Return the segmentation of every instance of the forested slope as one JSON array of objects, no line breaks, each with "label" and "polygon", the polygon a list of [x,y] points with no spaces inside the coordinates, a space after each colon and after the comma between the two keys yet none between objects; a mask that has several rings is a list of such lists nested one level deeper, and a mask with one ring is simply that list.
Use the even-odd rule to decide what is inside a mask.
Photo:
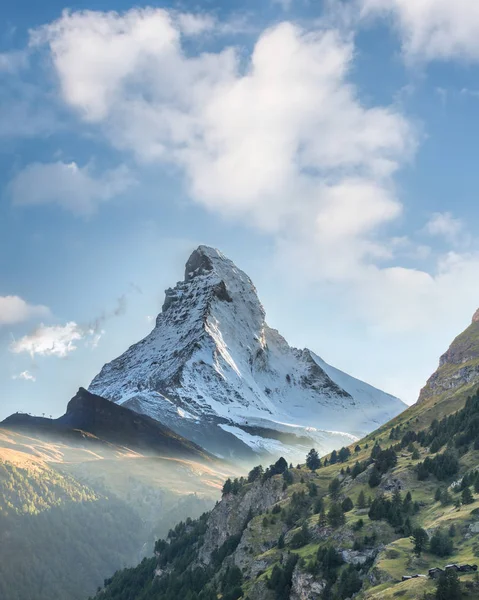
[{"label": "forested slope", "polygon": [[[211,512],[198,520],[179,524],[166,539],[156,542],[156,557],[143,561],[137,568],[118,572],[98,595],[97,600],[202,600],[247,598],[251,600],[296,600],[305,599],[344,600],[352,597],[363,600],[423,599],[454,600],[479,597],[479,579],[473,567],[479,560],[479,394],[474,394],[463,407],[423,427],[413,410],[404,412],[400,424],[395,421],[348,448],[342,448],[320,461],[313,451],[305,464],[294,467],[281,460],[265,471],[259,467],[252,470],[247,479],[226,482],[222,501]],[[445,572],[436,580],[428,576],[428,570],[437,567]],[[444,571],[449,562],[463,566],[464,572]]]}]

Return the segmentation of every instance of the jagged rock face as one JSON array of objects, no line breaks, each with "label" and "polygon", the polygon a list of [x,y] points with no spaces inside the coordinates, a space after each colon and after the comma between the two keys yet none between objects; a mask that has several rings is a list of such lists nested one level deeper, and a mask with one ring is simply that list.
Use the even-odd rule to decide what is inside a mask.
[{"label": "jagged rock face", "polygon": [[319,600],[326,586],[326,582],[315,580],[314,576],[297,568],[294,569],[292,580],[292,587],[290,596],[290,600]]},{"label": "jagged rock face", "polygon": [[[248,538],[247,531],[248,516],[260,514],[288,495],[282,489],[282,485],[279,481],[271,479],[263,484],[259,482],[254,484],[243,496],[237,496],[230,494],[224,496],[222,500],[212,511],[208,521],[208,526],[199,555],[199,562],[205,565],[211,564],[211,553],[225,542],[228,537],[243,533],[243,537]],[[236,552],[235,561],[244,567],[245,552],[240,546]],[[277,542],[277,536],[271,542],[271,547]],[[265,546],[264,551],[268,550]]]},{"label": "jagged rock face", "polygon": [[[157,419],[216,454],[234,456],[268,453],[273,456],[288,454],[288,449],[278,437],[278,432],[311,437],[301,452],[313,443],[325,452],[335,446],[352,443],[354,436],[368,432],[402,411],[405,405],[397,399],[334,369],[311,351],[292,348],[280,334],[266,325],[264,312],[251,279],[216,249],[200,246],[187,261],[184,281],[167,290],[162,312],[157,318],[155,328],[148,336],[105,367],[90,385],[90,391]],[[331,434],[327,430],[343,432]]]},{"label": "jagged rock face", "polygon": [[440,396],[445,393],[450,394],[455,392],[466,386],[479,385],[479,309],[474,315],[470,326],[454,340],[449,348],[440,358],[438,369],[429,379],[420,394],[419,403],[433,396]]}]

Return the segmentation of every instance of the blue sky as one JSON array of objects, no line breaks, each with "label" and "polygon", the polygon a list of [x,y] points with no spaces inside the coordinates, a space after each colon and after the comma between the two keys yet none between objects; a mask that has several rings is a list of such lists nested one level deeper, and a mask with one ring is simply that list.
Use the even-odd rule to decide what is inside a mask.
[{"label": "blue sky", "polygon": [[212,1],[135,4],[104,1],[70,3],[21,1],[0,7],[0,418],[16,410],[59,415],[80,384],[86,386],[102,365],[147,333],[160,309],[165,289],[181,279],[188,254],[200,243],[218,247],[253,277],[271,324],[294,345],[313,349],[327,361],[412,403],[453,337],[466,327],[479,304],[477,227],[479,223],[477,161],[479,142],[479,10],[469,1],[388,0],[216,2]]}]

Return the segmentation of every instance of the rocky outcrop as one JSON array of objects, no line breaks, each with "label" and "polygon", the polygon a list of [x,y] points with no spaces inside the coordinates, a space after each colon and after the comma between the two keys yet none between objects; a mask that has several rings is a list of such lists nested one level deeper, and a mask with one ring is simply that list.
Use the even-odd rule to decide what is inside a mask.
[{"label": "rocky outcrop", "polygon": [[285,496],[285,492],[283,492],[281,482],[277,480],[270,479],[264,483],[258,482],[249,487],[245,492],[237,495],[231,494],[225,495],[212,511],[208,521],[208,526],[199,555],[199,562],[208,565],[211,561],[211,555],[213,551],[221,546],[229,537],[242,534],[245,530],[251,517],[260,514],[270,508]]},{"label": "rocky outcrop", "polygon": [[464,387],[468,387],[475,383],[479,384],[479,309],[473,316],[472,322],[466,330],[456,337],[446,352],[440,357],[439,366],[435,373],[430,377],[420,394],[418,402],[422,402],[431,397],[438,397],[444,394],[452,394]]},{"label": "rocky outcrop", "polygon": [[302,571],[297,566],[293,573],[290,600],[319,600],[323,591],[326,586],[326,582],[322,580],[317,580],[312,574]]},{"label": "rocky outcrop", "polygon": [[358,565],[363,565],[369,560],[374,559],[382,548],[378,547],[376,548],[368,549],[361,551],[347,550],[343,550],[341,553],[343,559],[345,563],[349,564]]}]

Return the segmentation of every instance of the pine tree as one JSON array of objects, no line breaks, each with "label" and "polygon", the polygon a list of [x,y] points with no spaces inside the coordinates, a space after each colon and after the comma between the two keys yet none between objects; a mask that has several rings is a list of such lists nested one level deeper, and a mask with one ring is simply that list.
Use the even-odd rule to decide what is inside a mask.
[{"label": "pine tree", "polygon": [[340,504],[336,503],[333,503],[330,508],[328,514],[328,522],[331,527],[336,528],[344,524],[345,518],[343,510]]},{"label": "pine tree", "polygon": [[464,505],[471,504],[475,501],[474,500],[473,496],[469,487],[466,487],[462,492],[461,498]]},{"label": "pine tree", "polygon": [[329,491],[330,495],[333,500],[337,500],[339,498],[340,492],[340,481],[336,478],[331,481],[331,482],[329,486]]},{"label": "pine tree", "polygon": [[450,569],[441,574],[438,580],[435,596],[436,600],[461,600],[463,596],[461,590],[459,580],[456,573]]},{"label": "pine tree", "polygon": [[229,494],[232,492],[233,486],[232,482],[230,478],[228,478],[225,482],[223,486],[222,494],[225,495]]},{"label": "pine tree", "polygon": [[366,507],[366,500],[365,495],[363,490],[361,490],[358,496],[357,502],[356,504],[358,508],[363,509]]},{"label": "pine tree", "polygon": [[321,466],[321,461],[319,457],[318,453],[314,448],[312,449],[311,449],[307,455],[306,460],[306,465],[310,470],[314,472],[315,471]]},{"label": "pine tree", "polygon": [[380,484],[381,480],[381,474],[379,470],[374,466],[371,472],[368,482],[370,487],[372,488],[376,487]]},{"label": "pine tree", "polygon": [[417,528],[413,530],[412,540],[414,544],[413,551],[419,557],[423,551],[427,548],[428,541],[428,537],[427,532],[421,528]]}]

